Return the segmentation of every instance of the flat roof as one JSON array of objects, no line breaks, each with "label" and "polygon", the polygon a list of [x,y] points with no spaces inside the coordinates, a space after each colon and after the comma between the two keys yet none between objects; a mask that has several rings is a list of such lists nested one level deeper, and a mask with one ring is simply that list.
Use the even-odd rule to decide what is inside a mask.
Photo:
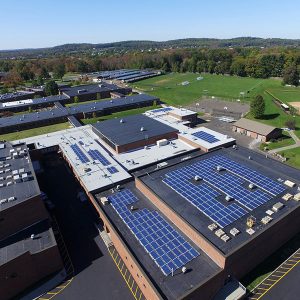
[{"label": "flat roof", "polygon": [[113,109],[130,107],[131,105],[135,105],[142,104],[146,102],[153,101],[157,100],[157,98],[149,95],[143,94],[137,94],[139,95],[128,96],[120,98],[95,102],[90,102],[85,104],[81,104],[67,108],[52,108],[44,111],[22,114],[17,115],[13,116],[0,118],[0,128],[6,128],[6,127],[19,125],[48,120],[59,118],[65,118],[68,116],[74,115],[82,113],[93,113],[93,112],[109,110]]},{"label": "flat roof", "polygon": [[[103,147],[97,142],[97,134],[93,133],[91,125],[87,125],[80,127],[74,128],[34,137],[22,140],[29,145],[34,144],[36,149],[43,149],[55,146],[59,146],[64,155],[72,167],[77,176],[88,192],[97,191],[127,180],[131,178],[131,175],[125,171],[121,165],[117,163]],[[100,158],[102,162],[99,161]]]},{"label": "flat roof", "polygon": [[55,96],[41,97],[43,98],[27,99],[23,100],[15,101],[0,103],[0,110],[7,110],[18,107],[26,107],[39,105],[47,103],[47,104],[51,104],[58,101],[65,101],[69,99],[69,97],[65,95],[53,95]]},{"label": "flat roof", "polygon": [[[175,158],[172,166],[170,161],[169,166],[157,170],[153,167],[146,168],[142,171],[138,171],[135,175],[140,177],[143,183],[147,185],[159,198],[174,210],[190,224],[202,235],[206,237],[211,243],[225,254],[233,252],[240,246],[259,234],[294,209],[298,207],[299,203],[293,200],[285,201],[281,197],[286,193],[294,194],[298,193],[297,189],[300,185],[300,172],[297,170],[258,153],[239,147],[237,151],[229,148],[221,149],[188,159]],[[210,188],[218,194],[214,197],[215,201],[206,200],[204,207],[209,213],[211,205],[225,206],[227,211],[232,212],[238,207],[242,209],[245,213],[242,217],[238,217],[228,225],[221,229],[232,239],[226,242],[217,237],[215,233],[207,228],[208,226],[216,222],[198,209],[186,199],[167,184],[163,182],[170,172],[178,170],[193,170],[196,162],[201,166],[205,163],[209,159],[213,159],[219,155],[250,169],[268,178],[266,179],[285,187],[285,191],[277,195],[273,195],[263,190],[265,195],[268,194],[268,201],[258,207],[251,210],[243,205],[238,200],[225,201],[225,195],[227,197],[229,182],[224,181],[220,187],[216,187],[217,182],[211,181],[211,176],[208,177],[214,170],[207,173],[199,183],[196,183],[192,177],[187,184],[192,184],[196,186],[205,182]],[[266,211],[271,210],[273,205],[278,202],[284,203],[284,208],[272,215],[273,220],[268,225],[262,225],[261,219],[267,215]],[[249,182],[246,178],[241,180],[237,175],[232,175],[236,181],[235,186],[240,186],[237,190],[243,190],[247,195],[254,192],[252,191],[245,192],[248,188]],[[254,216],[258,222],[254,227],[255,233],[251,237],[246,231],[246,221],[249,216]],[[282,184],[285,179],[289,179],[297,184],[295,188],[290,188]],[[231,235],[230,230],[236,228],[241,232],[236,236]],[[257,191],[261,194],[262,188],[258,187],[253,191]],[[205,167],[200,167],[199,171],[203,171]],[[181,186],[179,180],[176,186]],[[229,205],[236,205],[234,209]],[[222,218],[223,214],[218,217]]]},{"label": "flat roof", "polygon": [[145,113],[151,115],[156,116],[163,115],[171,113],[181,117],[193,115],[197,114],[197,112],[184,108],[179,108],[172,106],[165,106],[165,104],[162,108],[150,110]]},{"label": "flat roof", "polygon": [[0,211],[7,209],[17,204],[40,194],[40,190],[36,178],[26,144],[19,144],[13,145],[9,142],[1,143],[0,156]]},{"label": "flat roof", "polygon": [[231,137],[218,132],[207,128],[202,126],[198,127],[191,128],[187,126],[189,122],[179,120],[175,118],[169,114],[174,110],[173,107],[165,107],[160,109],[148,111],[144,114],[149,117],[155,120],[172,127],[178,130],[179,132],[178,136],[186,139],[190,141],[194,144],[198,144],[200,148],[201,147],[210,150],[230,144],[235,142],[235,139]]},{"label": "flat roof", "polygon": [[185,154],[195,150],[194,147],[178,139],[175,139],[168,141],[168,144],[163,146],[159,146],[155,144],[140,148],[133,151],[124,152],[119,154],[114,155],[114,158],[128,170],[130,171],[144,167],[148,165],[156,163],[159,164],[160,162],[176,156]]},{"label": "flat roof", "polygon": [[242,118],[233,124],[234,126],[243,128],[247,130],[255,132],[262,135],[267,135],[269,134],[277,128],[269,125],[268,125],[255,121],[244,118]]},{"label": "flat roof", "polygon": [[3,102],[20,98],[20,97],[29,96],[34,96],[35,94],[34,92],[24,91],[18,91],[16,92],[8,93],[4,94],[0,94],[0,102]]},{"label": "flat roof", "polygon": [[128,144],[158,136],[174,132],[178,131],[177,130],[167,125],[161,123],[144,115],[134,115],[122,118],[113,119],[97,123],[92,126],[97,130],[97,131],[111,142],[116,145],[123,145]]},{"label": "flat roof", "polygon": [[[26,228],[9,237],[5,239],[0,241],[0,266],[14,259],[27,252],[34,254],[42,251],[46,249],[51,247],[56,246],[56,242],[53,231],[49,224],[49,220],[44,220]],[[31,236],[33,233],[35,236],[32,240]]]},{"label": "flat roof", "polygon": [[70,97],[78,96],[104,92],[105,91],[117,91],[123,89],[123,88],[113,84],[103,83],[99,84],[94,84],[84,85],[69,87],[65,87],[60,89],[61,92],[68,95]]},{"label": "flat roof", "polygon": [[[116,229],[144,270],[161,293],[168,299],[178,299],[186,293],[193,287],[199,285],[210,277],[220,272],[221,270],[213,261],[186,236],[169,220],[160,212],[158,212],[175,230],[201,254],[185,265],[190,271],[184,274],[179,270],[174,271],[174,276],[170,275],[166,276],[163,273],[150,256],[141,245],[111,205],[102,205],[99,199],[103,196],[108,196],[113,195],[110,190],[99,194],[95,196],[99,204],[111,221]],[[155,207],[139,190],[135,188],[134,181],[121,186],[124,189],[129,189],[138,198],[138,202],[133,203],[137,212],[145,208],[151,211],[158,211]]]},{"label": "flat roof", "polygon": [[183,137],[183,138],[187,139],[195,144],[197,144],[201,147],[203,147],[209,150],[219,147],[226,146],[227,144],[234,143],[235,139],[231,137],[215,131],[205,127],[198,127],[196,128],[189,128],[185,131],[179,134],[179,137]]}]

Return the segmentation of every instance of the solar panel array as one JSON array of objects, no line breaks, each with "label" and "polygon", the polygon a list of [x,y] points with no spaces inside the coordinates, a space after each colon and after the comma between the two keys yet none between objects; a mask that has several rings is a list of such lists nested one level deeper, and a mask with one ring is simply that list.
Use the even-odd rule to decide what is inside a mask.
[{"label": "solar panel array", "polygon": [[[285,190],[284,186],[266,177],[223,156],[217,155],[212,157],[198,162],[177,170],[169,172],[162,181],[187,200],[208,217],[222,228],[232,223],[248,213],[243,207],[252,210],[272,199],[275,190],[277,194]],[[220,192],[235,199],[242,207],[234,203],[230,204],[226,206],[218,201],[216,198],[222,195]],[[258,188],[251,190],[248,188],[249,182],[255,184]],[[190,181],[197,176],[202,180],[196,184]],[[222,172],[217,171],[218,165],[226,170]],[[244,178],[240,177],[242,173]]]},{"label": "solar panel array", "polygon": [[80,148],[77,144],[73,144],[70,146],[71,148],[82,163],[86,163],[90,161],[88,157],[85,154]]},{"label": "solar panel array", "polygon": [[155,263],[166,276],[170,274],[174,271],[180,268],[199,255],[199,252],[192,247],[157,211],[151,211],[147,209],[143,209],[133,212],[128,209],[128,206],[138,201],[138,198],[129,190],[127,189],[108,197],[113,207],[124,222]]},{"label": "solar panel array", "polygon": [[161,108],[153,110],[151,111],[155,113],[167,112],[173,110],[173,108],[169,107],[164,107],[166,108]]},{"label": "solar panel array", "polygon": [[218,164],[225,168],[229,171],[242,178],[254,184],[268,192],[274,196],[278,195],[286,190],[285,186],[267,177],[252,169],[242,165],[229,159],[224,156],[216,155],[213,160]]},{"label": "solar panel array", "polygon": [[92,158],[94,160],[98,160],[103,166],[107,166],[111,164],[110,163],[98,150],[92,150],[92,149],[88,151],[88,153]]},{"label": "solar panel array", "polygon": [[209,143],[214,143],[220,141],[220,140],[213,135],[203,131],[199,131],[192,134],[192,135]]},{"label": "solar panel array", "polygon": [[116,169],[118,168],[115,168],[113,165],[112,167],[108,167],[107,170],[108,170],[110,174],[114,174],[120,172]]}]

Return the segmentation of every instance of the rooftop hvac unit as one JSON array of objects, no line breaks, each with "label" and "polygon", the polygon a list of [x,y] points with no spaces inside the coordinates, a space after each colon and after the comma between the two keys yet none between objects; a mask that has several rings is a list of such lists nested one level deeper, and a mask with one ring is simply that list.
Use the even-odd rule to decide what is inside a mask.
[{"label": "rooftop hvac unit", "polygon": [[216,169],[217,169],[218,173],[219,172],[223,170],[225,169],[221,166],[219,164]]},{"label": "rooftop hvac unit", "polygon": [[255,187],[256,186],[252,183],[249,184],[249,189],[254,189]]},{"label": "rooftop hvac unit", "polygon": [[168,144],[168,140],[166,139],[160,139],[162,140],[158,140],[156,143],[158,147],[164,146]]},{"label": "rooftop hvac unit", "polygon": [[7,186],[9,186],[13,184],[10,180],[8,183],[7,181]]},{"label": "rooftop hvac unit", "polygon": [[0,199],[0,204],[4,204],[8,202],[8,200],[6,199],[2,199],[1,201]]},{"label": "rooftop hvac unit", "polygon": [[120,191],[121,190],[121,186],[119,185],[117,185],[116,188],[117,191]]},{"label": "rooftop hvac unit", "polygon": [[182,268],[182,272],[184,275],[187,271],[187,269],[184,265]]},{"label": "rooftop hvac unit", "polygon": [[283,208],[284,206],[284,204],[280,202],[277,202],[277,203],[273,205],[272,210],[276,212],[277,212]]},{"label": "rooftop hvac unit", "polygon": [[234,199],[232,198],[234,197],[232,197],[228,195],[225,197],[226,202],[227,201],[228,202]]},{"label": "rooftop hvac unit", "polygon": [[255,226],[256,222],[256,218],[253,216],[251,216],[247,218],[247,222],[246,223],[249,228],[251,228]]},{"label": "rooftop hvac unit", "polygon": [[203,179],[199,176],[197,174],[194,178],[195,181],[199,181]]},{"label": "rooftop hvac unit", "polygon": [[11,202],[15,200],[16,198],[13,196],[8,198],[8,202]]},{"label": "rooftop hvac unit", "polygon": [[109,203],[109,199],[108,201],[107,197],[101,197],[100,200],[103,206],[104,205],[108,205]]},{"label": "rooftop hvac unit", "polygon": [[287,185],[287,186],[292,188],[296,186],[297,185],[293,182],[289,180],[287,180],[283,183],[286,185]]}]

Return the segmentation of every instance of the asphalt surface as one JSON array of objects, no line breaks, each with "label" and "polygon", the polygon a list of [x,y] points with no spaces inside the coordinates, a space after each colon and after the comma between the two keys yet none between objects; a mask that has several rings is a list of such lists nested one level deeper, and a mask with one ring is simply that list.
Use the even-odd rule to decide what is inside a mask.
[{"label": "asphalt surface", "polygon": [[275,285],[261,298],[259,299],[264,300],[299,300],[300,298],[300,286],[299,282],[300,274],[300,266],[299,264],[295,267],[284,277]]},{"label": "asphalt surface", "polygon": [[72,283],[59,294],[53,298],[58,300],[69,299],[75,300],[78,299],[93,300],[95,299],[108,300],[120,299],[125,300],[130,300],[134,299],[131,293],[108,252],[103,242],[99,237],[98,232],[94,225],[99,220],[96,213],[88,202],[81,202],[77,197],[77,193],[80,188],[79,184],[75,180],[71,172],[64,164],[63,159],[57,164],[57,157],[55,160],[47,159],[44,173],[39,179],[41,190],[47,193],[50,199],[56,206],[54,212],[73,264],[75,273]]}]

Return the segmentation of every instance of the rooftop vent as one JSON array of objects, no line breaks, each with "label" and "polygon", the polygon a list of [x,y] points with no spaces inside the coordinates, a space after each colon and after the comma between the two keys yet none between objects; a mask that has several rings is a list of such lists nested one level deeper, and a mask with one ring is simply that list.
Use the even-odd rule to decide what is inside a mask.
[{"label": "rooftop vent", "polygon": [[249,189],[254,189],[255,187],[256,186],[252,183],[249,184]]},{"label": "rooftop vent", "polygon": [[187,269],[184,265],[182,268],[182,272],[184,275],[187,271]]},{"label": "rooftop vent", "polygon": [[33,240],[35,238],[35,234],[31,234],[30,238]]},{"label": "rooftop vent", "polygon": [[124,123],[124,120],[122,119],[120,119],[120,123]]},{"label": "rooftop vent", "polygon": [[196,175],[194,178],[195,181],[200,181],[202,178],[200,176]]},{"label": "rooftop vent", "polygon": [[140,129],[141,132],[145,131],[145,128],[142,126]]}]

